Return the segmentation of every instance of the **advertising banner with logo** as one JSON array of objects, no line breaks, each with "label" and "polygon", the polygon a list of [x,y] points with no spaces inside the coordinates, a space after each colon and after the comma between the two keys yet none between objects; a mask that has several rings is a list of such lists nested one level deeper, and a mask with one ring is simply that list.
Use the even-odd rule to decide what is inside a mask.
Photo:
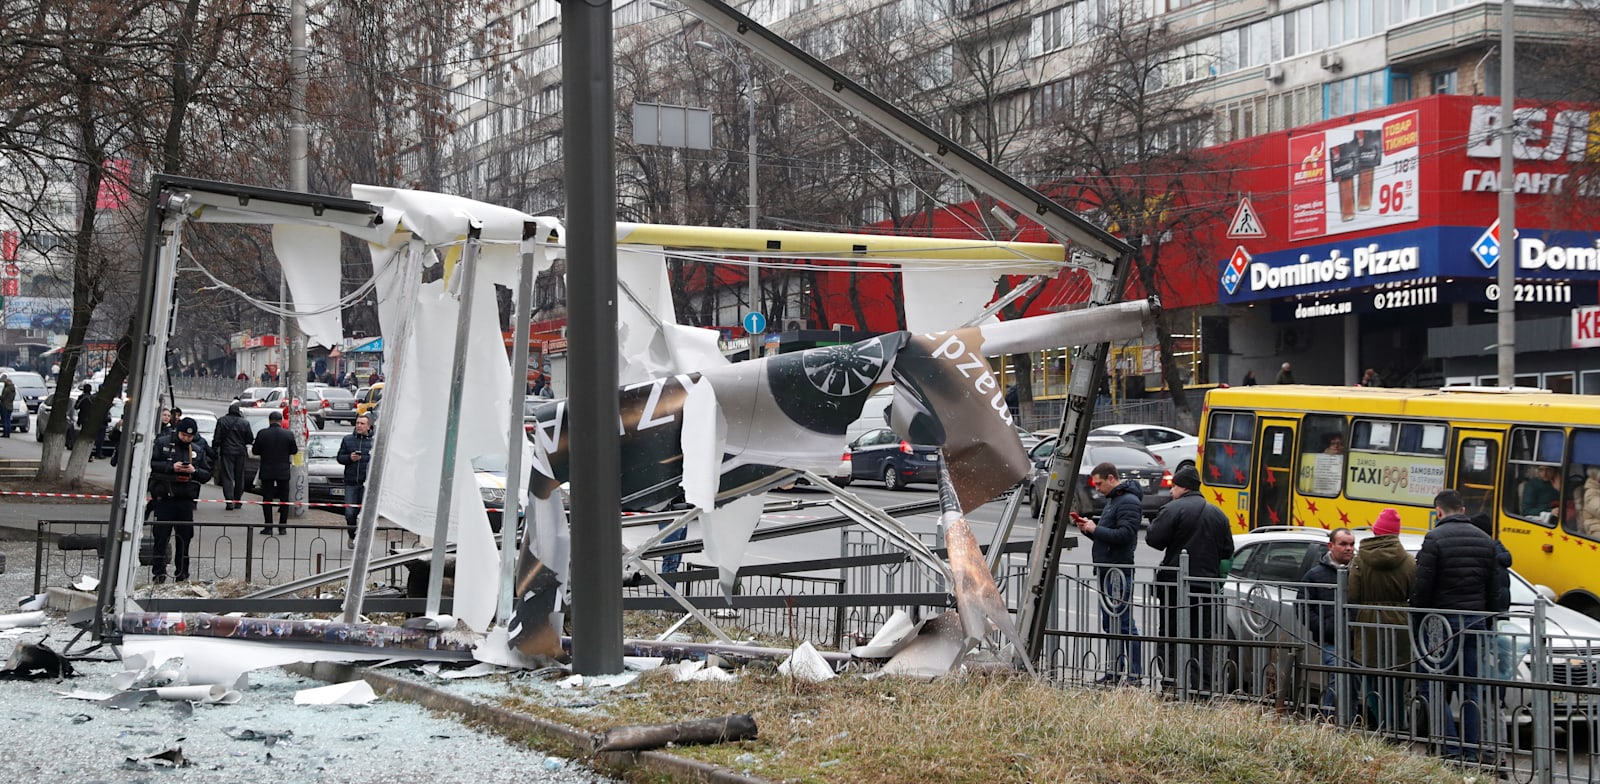
[{"label": "advertising banner with logo", "polygon": [[65,332],[71,324],[72,300],[65,298],[22,297],[8,297],[5,302],[4,325],[6,329],[32,329]]},{"label": "advertising banner with logo", "polygon": [[[1498,210],[1499,109],[1496,100],[1443,94],[1233,144],[1241,172],[1233,189],[1252,195],[1263,237],[1228,237],[1221,225],[1206,241],[1216,265],[1219,303],[1275,300],[1274,308],[1299,308],[1291,319],[1481,299],[1494,279],[1503,241],[1516,267],[1519,302],[1591,304],[1600,273],[1600,179],[1584,179],[1575,165],[1600,158],[1600,111],[1569,104],[1519,107],[1514,147],[1518,226],[1515,248],[1494,229]],[[1260,199],[1262,193],[1288,193],[1289,199]]]},{"label": "advertising banner with logo", "polygon": [[1418,156],[1420,137],[1419,112],[1411,111],[1353,123],[1334,128],[1294,135],[1288,139],[1290,174],[1290,217],[1289,238],[1303,240],[1417,221],[1419,217],[1419,177]]}]

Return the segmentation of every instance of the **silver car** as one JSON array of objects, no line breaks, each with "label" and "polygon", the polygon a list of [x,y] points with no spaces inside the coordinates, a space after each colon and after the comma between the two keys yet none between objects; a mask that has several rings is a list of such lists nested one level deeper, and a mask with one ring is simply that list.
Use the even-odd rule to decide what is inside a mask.
[{"label": "silver car", "polygon": [[[1321,662],[1321,654],[1296,608],[1301,604],[1302,575],[1326,553],[1328,530],[1299,526],[1264,527],[1234,536],[1235,548],[1231,572],[1223,582],[1226,632],[1230,639],[1303,644],[1302,661]],[[1545,607],[1547,644],[1554,682],[1586,687],[1600,679],[1600,621],[1561,605],[1549,604]],[[1481,675],[1515,681],[1531,680],[1531,618],[1537,597],[1554,598],[1550,588],[1532,585],[1513,571],[1510,584],[1511,611],[1497,620],[1494,631],[1484,636],[1494,639],[1493,671]],[[1503,695],[1501,708],[1503,720],[1529,721],[1533,691],[1508,687]],[[1594,706],[1566,704],[1573,695],[1552,692],[1557,717],[1576,718]],[[1253,660],[1247,648],[1232,654],[1240,676],[1260,671],[1268,662]],[[1424,533],[1400,533],[1401,545],[1414,556],[1421,549]],[[1358,543],[1372,535],[1369,528],[1351,529]],[[1323,681],[1320,673],[1310,673],[1309,681],[1318,689]]]}]

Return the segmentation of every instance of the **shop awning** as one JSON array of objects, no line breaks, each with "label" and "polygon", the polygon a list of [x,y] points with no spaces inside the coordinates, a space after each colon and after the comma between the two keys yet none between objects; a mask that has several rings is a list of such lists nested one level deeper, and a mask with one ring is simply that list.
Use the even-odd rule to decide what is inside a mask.
[{"label": "shop awning", "polygon": [[383,351],[383,340],[381,336],[358,345],[354,348],[350,349],[348,353],[379,353]]}]

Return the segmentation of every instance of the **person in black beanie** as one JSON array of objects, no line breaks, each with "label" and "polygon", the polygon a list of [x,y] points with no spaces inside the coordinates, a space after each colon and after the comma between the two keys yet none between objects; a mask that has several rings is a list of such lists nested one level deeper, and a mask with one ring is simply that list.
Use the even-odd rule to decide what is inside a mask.
[{"label": "person in black beanie", "polygon": [[[1217,625],[1215,610],[1219,607],[1210,598],[1215,592],[1215,582],[1225,576],[1222,565],[1232,557],[1234,549],[1231,530],[1226,513],[1206,501],[1200,490],[1200,476],[1193,467],[1184,466],[1173,477],[1173,498],[1151,523],[1146,535],[1146,544],[1165,553],[1156,574],[1157,590],[1162,606],[1160,634],[1164,637],[1178,637],[1178,574],[1181,556],[1188,553],[1189,637],[1210,638]],[[1191,682],[1189,686],[1209,690],[1212,681],[1211,646],[1200,646],[1199,683]],[[1167,678],[1192,663],[1175,661],[1179,647],[1169,644],[1163,646],[1162,658]]]}]

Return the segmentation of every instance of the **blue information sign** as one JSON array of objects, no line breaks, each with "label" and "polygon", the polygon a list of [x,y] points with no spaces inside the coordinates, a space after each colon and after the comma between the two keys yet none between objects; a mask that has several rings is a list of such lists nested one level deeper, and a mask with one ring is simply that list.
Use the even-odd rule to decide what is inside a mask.
[{"label": "blue information sign", "polygon": [[767,319],[762,313],[756,312],[748,312],[743,319],[743,325],[747,332],[751,334],[759,334],[765,331],[767,324]]}]

